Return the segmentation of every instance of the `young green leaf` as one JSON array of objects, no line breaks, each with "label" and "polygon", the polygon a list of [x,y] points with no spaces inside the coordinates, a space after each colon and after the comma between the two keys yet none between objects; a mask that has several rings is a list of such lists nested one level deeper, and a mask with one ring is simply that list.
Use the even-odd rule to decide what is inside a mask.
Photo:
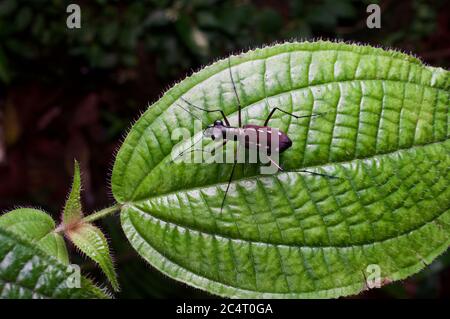
[{"label": "young green leaf", "polygon": [[66,246],[63,237],[59,234],[55,233],[55,222],[47,213],[40,210],[28,208],[20,208],[6,213],[0,216],[0,228],[8,230],[28,240],[48,254],[55,257],[64,264],[68,264],[69,260]]},{"label": "young green leaf", "polygon": [[109,280],[115,291],[119,291],[119,285],[111,257],[107,240],[100,229],[89,223],[80,223],[77,227],[69,229],[66,234],[78,249],[85,254],[99,265]]},{"label": "young green leaf", "polygon": [[77,224],[83,217],[81,201],[80,192],[81,194],[81,183],[80,168],[78,163],[75,159],[74,164],[74,173],[72,187],[71,191],[67,200],[65,206],[63,214],[63,223],[65,226]]},{"label": "young green leaf", "polygon": [[12,232],[19,229],[13,227],[8,230],[0,226],[0,299],[56,298],[108,298],[104,291],[96,286],[88,279],[81,276],[79,281],[80,287],[73,286],[73,281],[71,277],[75,275],[73,269],[59,262],[55,259],[51,258],[26,239]]},{"label": "young green leaf", "polygon": [[106,239],[102,232],[96,227],[88,222],[82,220],[83,217],[81,201],[81,180],[79,164],[76,160],[74,163],[74,175],[72,188],[66,203],[63,214],[63,221],[62,228],[69,239],[85,254],[99,265],[109,280],[116,291],[119,289],[117,278],[110,255],[108,244]]},{"label": "young green leaf", "polygon": [[55,232],[51,232],[37,242],[36,243],[38,247],[39,247],[50,255],[54,256],[64,264],[69,264],[69,258],[67,248],[63,236]]},{"label": "young green leaf", "polygon": [[[195,117],[203,117],[203,128],[220,118],[220,114],[203,112],[189,107],[183,99],[203,108],[223,110],[233,125],[237,124],[237,99],[234,94],[227,60],[219,61],[177,84],[143,114],[130,131],[116,158],[112,176],[112,190],[117,201],[122,204],[122,226],[133,247],[151,264],[171,277],[216,294],[232,297],[334,297],[358,293],[365,288],[374,266],[379,270],[382,282],[399,280],[418,272],[450,245],[450,213],[449,100],[450,79],[448,71],[423,65],[418,59],[401,53],[371,47],[319,41],[311,43],[289,43],[259,49],[231,58],[231,69],[242,106],[243,122],[261,125],[274,106],[299,115],[322,114],[297,120],[281,112],[268,123],[288,134],[294,145],[281,155],[280,163],[285,170],[273,175],[261,175],[254,165],[241,165],[237,168],[224,209],[220,209],[232,164],[171,164],[170,154],[178,140],[170,139],[175,128],[184,128],[193,134]],[[298,172],[305,169],[338,177],[331,178]],[[185,141],[180,148],[190,146]]]}]

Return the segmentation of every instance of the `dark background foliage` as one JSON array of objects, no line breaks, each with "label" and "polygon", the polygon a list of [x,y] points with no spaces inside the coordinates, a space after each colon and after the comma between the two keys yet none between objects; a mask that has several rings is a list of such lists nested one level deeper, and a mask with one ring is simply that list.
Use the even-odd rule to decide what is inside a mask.
[{"label": "dark background foliage", "polygon": [[[413,53],[432,65],[448,68],[450,63],[450,3],[443,0],[432,1],[420,0],[379,1],[382,11],[382,29],[366,28],[366,6],[377,1],[326,0],[320,1],[237,0],[233,1],[205,0],[155,0],[137,1],[77,0],[82,12],[81,29],[67,29],[66,24],[68,2],[61,0],[0,0],[0,211],[19,206],[42,207],[58,219],[70,184],[74,157],[81,161],[84,188],[83,199],[87,213],[113,204],[109,188],[109,179],[115,152],[131,123],[172,84],[204,65],[224,56],[266,44],[294,39],[331,38],[396,48]],[[121,232],[118,217],[109,217],[99,223],[110,236],[123,291],[117,297],[204,297],[209,295],[168,279],[150,267],[134,253]],[[450,297],[450,256],[448,252],[421,273],[407,280],[364,293],[357,297],[380,298],[407,297]],[[105,281],[94,265],[73,253],[72,260],[82,265],[85,272],[94,275],[99,282]]]}]

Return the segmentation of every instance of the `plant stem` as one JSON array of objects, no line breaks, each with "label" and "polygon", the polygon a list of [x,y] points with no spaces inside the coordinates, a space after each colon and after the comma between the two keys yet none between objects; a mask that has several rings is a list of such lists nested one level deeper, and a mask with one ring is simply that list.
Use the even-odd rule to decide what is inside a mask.
[{"label": "plant stem", "polygon": [[113,213],[121,209],[122,207],[122,205],[121,204],[118,204],[111,206],[93,213],[83,218],[83,221],[86,222],[92,222],[98,219],[100,219]]}]

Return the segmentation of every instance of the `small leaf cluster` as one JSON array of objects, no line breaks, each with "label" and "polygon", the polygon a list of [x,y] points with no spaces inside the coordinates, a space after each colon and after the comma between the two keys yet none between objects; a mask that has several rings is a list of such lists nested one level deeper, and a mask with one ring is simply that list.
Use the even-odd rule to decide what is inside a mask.
[{"label": "small leaf cluster", "polygon": [[45,253],[50,256],[57,259],[61,263],[65,265],[69,265],[69,257],[64,237],[68,238],[80,251],[99,265],[107,277],[115,291],[119,291],[119,285],[110,253],[108,242],[105,236],[99,228],[90,222],[84,220],[81,201],[81,177],[79,164],[75,160],[74,167],[74,174],[72,188],[68,196],[61,218],[61,223],[57,226],[51,216],[42,210],[29,208],[19,208],[6,213],[0,216],[0,228],[12,233],[26,240]]}]

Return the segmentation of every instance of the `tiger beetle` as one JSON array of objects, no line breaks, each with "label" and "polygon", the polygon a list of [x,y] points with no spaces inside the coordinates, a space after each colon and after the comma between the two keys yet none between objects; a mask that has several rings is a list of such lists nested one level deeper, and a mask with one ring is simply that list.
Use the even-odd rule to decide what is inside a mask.
[{"label": "tiger beetle", "polygon": [[[220,140],[224,140],[218,147],[223,148],[227,142],[232,140],[242,144],[248,150],[257,150],[259,154],[265,153],[269,162],[275,166],[278,170],[283,171],[282,168],[270,155],[283,153],[292,146],[292,141],[287,134],[275,128],[270,127],[268,124],[275,112],[278,111],[298,119],[322,115],[323,113],[299,116],[286,111],[278,107],[272,108],[263,125],[246,124],[242,126],[241,104],[231,69],[231,61],[228,57],[228,69],[235,96],[237,101],[238,111],[238,127],[232,126],[223,110],[219,109],[206,109],[193,104],[182,97],[180,99],[190,107],[209,113],[219,112],[223,119],[214,121],[212,125],[207,126],[203,133],[204,137],[209,138],[213,141]],[[221,206],[221,213],[225,202],[235,170],[236,165],[238,162],[235,155],[233,165]],[[329,178],[336,178],[336,177],[310,171],[306,170],[295,170],[295,172],[301,172]],[[178,104],[176,105],[201,121],[201,119],[185,108]],[[191,149],[197,142],[189,148],[181,152],[177,157],[181,156]],[[214,153],[218,148],[214,148],[211,153]],[[196,151],[195,149],[190,151]]]}]

